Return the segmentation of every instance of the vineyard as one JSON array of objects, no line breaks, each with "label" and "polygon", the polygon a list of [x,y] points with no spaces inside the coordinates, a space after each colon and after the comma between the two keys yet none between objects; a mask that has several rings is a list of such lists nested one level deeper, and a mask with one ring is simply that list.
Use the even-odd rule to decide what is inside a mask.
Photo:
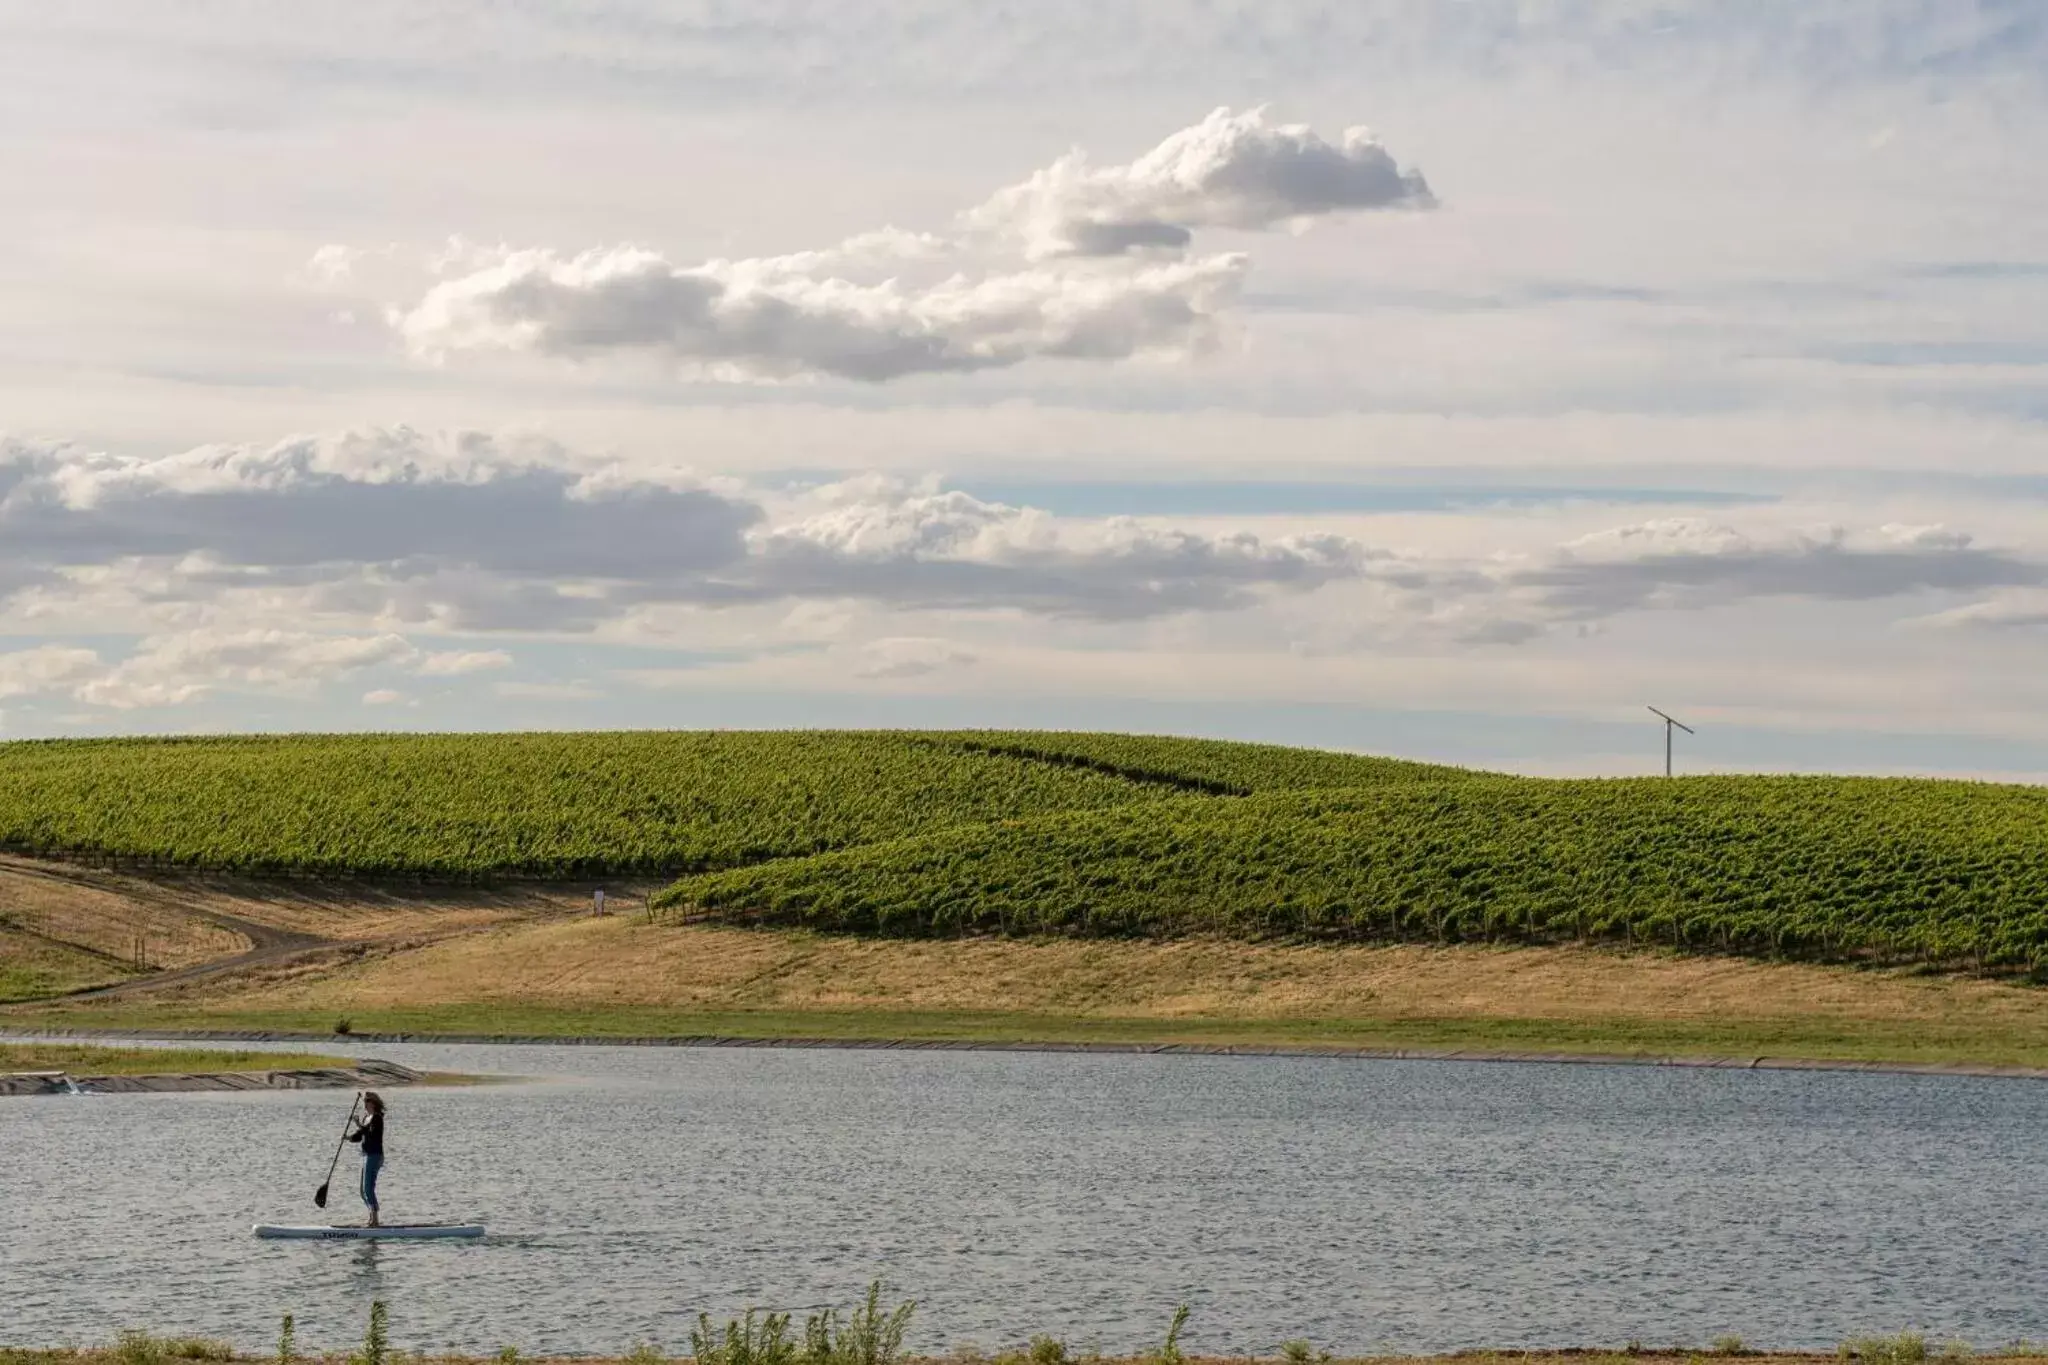
[{"label": "vineyard", "polygon": [[630,733],[397,736],[315,736],[20,742],[0,745],[0,848],[23,853],[254,873],[468,878],[674,873],[748,865],[959,825],[1121,805],[1195,789],[1235,791],[1443,772],[1420,765],[1256,746],[1098,736],[800,732],[778,733],[634,732]]},{"label": "vineyard", "polygon": [[960,731],[933,737],[949,744],[1058,764],[1084,766],[1170,787],[1216,795],[1240,795],[1294,789],[1363,787],[1395,782],[1444,781],[1483,775],[1460,769],[1417,762],[1282,746],[1087,732],[986,732]]},{"label": "vineyard", "polygon": [[46,856],[269,875],[472,880],[613,875],[680,877],[656,901],[676,915],[899,936],[979,934],[1435,942],[1626,941],[1751,954],[1847,957],[2048,973],[2048,789],[1952,782],[1775,777],[1618,781],[1524,779],[1393,760],[1257,745],[1099,734],[819,731],[212,738],[0,743],[0,849]]},{"label": "vineyard", "polygon": [[1353,789],[1275,792],[1232,800],[1184,797],[1092,812],[1066,812],[926,835],[689,879],[663,892],[662,903],[738,920],[895,935],[1014,934],[1229,937],[1440,942],[1617,940],[1736,952],[1912,960],[2003,971],[2048,969],[2048,790],[1966,783],[1869,779],[1735,777],[1629,781],[1565,781],[1469,776],[1453,781],[1400,781]]}]

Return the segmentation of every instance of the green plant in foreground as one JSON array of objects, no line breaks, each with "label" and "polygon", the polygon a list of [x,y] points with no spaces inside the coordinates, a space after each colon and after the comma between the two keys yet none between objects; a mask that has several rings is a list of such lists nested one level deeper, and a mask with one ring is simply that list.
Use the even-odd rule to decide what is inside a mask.
[{"label": "green plant in foreground", "polygon": [[1068,1350],[1064,1342],[1047,1334],[1033,1335],[1028,1344],[1027,1355],[1030,1365],[1065,1365],[1068,1360]]},{"label": "green plant in foreground", "polygon": [[350,1365],[387,1365],[390,1355],[388,1339],[388,1316],[386,1306],[382,1300],[373,1300],[362,1350],[350,1357]]},{"label": "green plant in foreground", "polygon": [[748,1309],[742,1318],[729,1320],[722,1331],[714,1326],[709,1315],[701,1312],[691,1334],[692,1355],[699,1365],[897,1365],[902,1359],[903,1342],[916,1305],[912,1300],[885,1312],[880,1304],[881,1280],[872,1282],[864,1299],[841,1324],[836,1310],[829,1308],[807,1317],[800,1342],[789,1333],[790,1314]]},{"label": "green plant in foreground", "polygon": [[1179,1339],[1191,1312],[1190,1306],[1184,1302],[1178,1306],[1170,1325],[1164,1341],[1155,1358],[1159,1365],[1181,1365],[1186,1360],[1179,1344]]},{"label": "green plant in foreground", "polygon": [[658,1349],[650,1343],[642,1342],[635,1345],[623,1359],[626,1365],[665,1365],[666,1359]]},{"label": "green plant in foreground", "polygon": [[1296,1338],[1281,1343],[1280,1350],[1282,1358],[1290,1365],[1319,1365],[1332,1359],[1328,1351],[1318,1351],[1311,1342],[1303,1338]]},{"label": "green plant in foreground", "polygon": [[1712,1347],[1715,1354],[1732,1356],[1747,1354],[1745,1341],[1739,1335],[1727,1334],[1714,1339]]},{"label": "green plant in foreground", "polygon": [[167,1354],[162,1343],[145,1331],[123,1330],[118,1335],[112,1355],[120,1365],[161,1365]]},{"label": "green plant in foreground", "polygon": [[692,1354],[700,1365],[793,1365],[798,1357],[797,1344],[788,1337],[789,1314],[768,1313],[757,1323],[757,1310],[748,1309],[743,1319],[729,1321],[722,1334],[714,1329],[708,1314],[700,1313],[697,1327],[692,1330]]},{"label": "green plant in foreground", "polygon": [[295,1357],[295,1322],[292,1314],[286,1313],[282,1318],[277,1351],[277,1365],[293,1365]]},{"label": "green plant in foreground", "polygon": [[1890,1337],[1878,1336],[1851,1338],[1841,1342],[1837,1356],[1844,1361],[1856,1361],[1866,1365],[1923,1365],[1929,1355],[1926,1340],[1922,1334],[1908,1331]]},{"label": "green plant in foreground", "polygon": [[225,1362],[233,1360],[233,1348],[226,1343],[199,1337],[160,1338],[140,1330],[124,1330],[119,1335],[111,1356],[121,1365],[166,1365],[175,1361]]},{"label": "green plant in foreground", "polygon": [[[903,1341],[916,1306],[915,1301],[907,1301],[885,1314],[878,1305],[882,1282],[878,1279],[871,1283],[863,1303],[851,1313],[845,1326],[833,1334],[829,1357],[813,1353],[812,1360],[820,1365],[892,1365],[900,1359]],[[831,1329],[832,1313],[829,1309],[807,1324],[807,1339],[820,1342]],[[814,1323],[817,1329],[815,1337],[811,1330]]]}]

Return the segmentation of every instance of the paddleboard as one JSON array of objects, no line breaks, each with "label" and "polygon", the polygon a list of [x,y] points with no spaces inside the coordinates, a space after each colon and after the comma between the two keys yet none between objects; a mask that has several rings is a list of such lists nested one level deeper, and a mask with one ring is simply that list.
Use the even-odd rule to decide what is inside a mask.
[{"label": "paddleboard", "polygon": [[256,1224],[253,1229],[255,1237],[269,1239],[396,1239],[481,1238],[486,1231],[482,1224],[428,1223],[424,1224],[389,1224],[373,1227],[366,1225],[284,1225]]}]

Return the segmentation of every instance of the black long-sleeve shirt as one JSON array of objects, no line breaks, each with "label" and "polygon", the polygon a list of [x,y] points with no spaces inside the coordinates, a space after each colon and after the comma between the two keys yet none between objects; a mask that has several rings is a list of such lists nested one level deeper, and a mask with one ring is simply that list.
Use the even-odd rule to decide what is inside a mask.
[{"label": "black long-sleeve shirt", "polygon": [[383,1156],[383,1133],[384,1123],[383,1114],[371,1114],[357,1126],[355,1130],[347,1135],[347,1141],[361,1143],[365,1155]]}]

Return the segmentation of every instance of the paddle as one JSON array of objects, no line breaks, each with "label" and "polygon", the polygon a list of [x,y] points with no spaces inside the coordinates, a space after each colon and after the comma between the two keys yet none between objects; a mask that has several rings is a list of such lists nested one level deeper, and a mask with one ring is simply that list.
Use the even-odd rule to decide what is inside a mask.
[{"label": "paddle", "polygon": [[361,1094],[359,1091],[352,1102],[348,1118],[344,1126],[342,1139],[338,1143],[327,1179],[317,1188],[314,1199],[317,1208],[326,1208],[333,1173],[338,1164],[340,1154],[346,1143],[348,1130],[353,1123],[355,1114],[361,1100]]}]

